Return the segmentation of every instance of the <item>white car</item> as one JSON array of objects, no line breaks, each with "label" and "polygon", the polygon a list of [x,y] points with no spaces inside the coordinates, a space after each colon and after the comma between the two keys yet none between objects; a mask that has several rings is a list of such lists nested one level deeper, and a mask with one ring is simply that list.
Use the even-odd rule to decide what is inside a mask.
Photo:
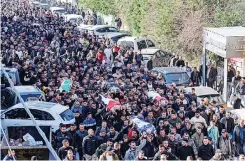
[{"label": "white car", "polygon": [[[31,101],[29,102],[25,102],[25,104],[30,110],[35,119],[37,124],[40,126],[44,125],[53,127],[52,128],[53,133],[54,132],[59,128],[59,124],[62,123],[67,125],[68,126],[76,121],[73,113],[72,112],[68,107],[60,105],[61,104],[47,102],[35,101]],[[10,126],[20,126],[31,125],[32,121],[29,116],[25,109],[21,103],[20,103],[13,106],[2,113],[1,114],[1,126],[5,129]]]},{"label": "white car", "polygon": [[201,99],[204,99],[206,97],[208,98],[210,102],[214,100],[215,102],[216,100],[217,105],[226,108],[227,105],[220,94],[221,93],[219,93],[215,90],[213,88],[201,86],[199,87],[190,87],[184,88],[184,90],[187,94],[191,94],[192,88],[196,89],[195,90],[195,92],[197,96],[197,103],[200,103]]},{"label": "white car", "polygon": [[66,10],[64,8],[60,7],[50,7],[50,12],[51,10],[52,14],[58,13],[56,14],[62,15],[66,13]]},{"label": "white car", "polygon": [[82,16],[83,15],[71,14],[68,14],[64,15],[64,18],[66,22],[70,21],[74,22],[75,21],[79,21],[83,19]]},{"label": "white car", "polygon": [[156,48],[156,47],[155,43],[151,40],[147,38],[143,37],[133,37],[129,36],[131,37],[125,37],[118,40],[117,44],[121,47],[127,50],[132,47],[133,47],[136,52],[139,50],[149,48]]},{"label": "white car", "polygon": [[116,33],[114,32],[118,33],[120,31],[116,28],[111,26],[105,25],[95,25],[93,26],[92,26],[84,28],[84,29],[88,31],[88,33],[94,33],[94,34],[99,36],[104,35],[106,35],[108,33],[114,33],[112,32]]}]

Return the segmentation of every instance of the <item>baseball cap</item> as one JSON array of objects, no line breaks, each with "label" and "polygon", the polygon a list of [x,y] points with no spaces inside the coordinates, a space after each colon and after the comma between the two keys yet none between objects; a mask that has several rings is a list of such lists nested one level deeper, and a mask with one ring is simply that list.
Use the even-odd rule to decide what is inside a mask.
[{"label": "baseball cap", "polygon": [[226,129],[222,129],[221,133],[222,132],[223,133],[227,132]]}]

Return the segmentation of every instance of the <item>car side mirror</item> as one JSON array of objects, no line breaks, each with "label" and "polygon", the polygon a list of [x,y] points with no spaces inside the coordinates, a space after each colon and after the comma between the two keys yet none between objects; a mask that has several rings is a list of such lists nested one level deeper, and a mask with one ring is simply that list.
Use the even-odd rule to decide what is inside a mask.
[{"label": "car side mirror", "polygon": [[2,114],[1,117],[1,119],[5,119],[5,114]]}]

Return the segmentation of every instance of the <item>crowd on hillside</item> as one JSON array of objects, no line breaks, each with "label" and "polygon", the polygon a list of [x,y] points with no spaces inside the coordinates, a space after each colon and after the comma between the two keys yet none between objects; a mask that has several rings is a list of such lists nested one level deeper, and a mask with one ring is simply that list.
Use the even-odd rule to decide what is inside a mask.
[{"label": "crowd on hillside", "polygon": [[[244,120],[237,122],[230,115],[224,107],[220,106],[214,101],[210,102],[207,97],[198,102],[194,88],[188,97],[182,89],[178,89],[174,83],[167,85],[161,75],[156,75],[147,69],[147,65],[141,63],[142,55],[140,51],[134,52],[133,48],[125,51],[120,48],[109,39],[100,38],[85,31],[81,33],[76,30],[76,23],[66,22],[58,15],[53,15],[50,11],[30,6],[28,2],[2,0],[1,5],[2,14],[1,19],[1,46],[2,62],[7,66],[14,67],[19,70],[20,78],[23,85],[34,85],[40,88],[45,94],[45,101],[58,103],[69,107],[75,116],[75,123],[71,125],[68,130],[66,125],[60,124],[60,128],[54,135],[54,148],[61,160],[160,160],[164,161],[171,160],[233,160],[236,156],[241,160],[245,160],[245,131]],[[201,84],[201,75],[196,67],[192,69],[181,57],[177,56],[170,61],[170,66],[184,66],[191,77],[192,85],[197,86]],[[139,132],[130,116],[135,116],[141,120],[153,125],[156,129],[155,133]],[[100,95],[116,100],[121,104],[120,109],[105,112],[105,105],[101,104]],[[164,105],[154,100],[149,99],[146,93],[150,90],[154,90],[168,100],[168,104]],[[72,82],[71,92],[58,91],[63,78],[69,78]],[[207,71],[209,86],[212,86],[215,71],[210,67]],[[120,91],[108,92],[108,85],[109,81],[118,84]],[[11,153],[6,156],[7,160],[11,160]],[[79,13],[74,7],[70,12]],[[245,85],[245,79],[241,79]]]}]

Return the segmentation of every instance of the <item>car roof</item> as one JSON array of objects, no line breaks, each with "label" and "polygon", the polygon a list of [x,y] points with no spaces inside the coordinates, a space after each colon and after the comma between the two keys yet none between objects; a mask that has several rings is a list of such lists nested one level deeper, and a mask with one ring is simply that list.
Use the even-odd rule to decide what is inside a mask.
[{"label": "car roof", "polygon": [[75,17],[75,18],[79,17],[83,17],[81,15],[73,14],[66,14],[65,16],[70,18]]},{"label": "car roof", "polygon": [[42,93],[41,90],[34,86],[15,86],[15,89],[20,93],[38,93],[36,92],[41,93]]},{"label": "car roof", "polygon": [[126,33],[116,32],[109,32],[111,33],[106,33],[105,36],[112,38],[110,37],[114,37],[123,35],[127,36],[131,34]]},{"label": "car roof", "polygon": [[166,74],[169,73],[186,73],[184,70],[178,67],[156,67],[151,70]]},{"label": "car roof", "polygon": [[147,48],[145,49],[141,49],[141,54],[146,54],[144,55],[152,54],[152,55],[158,51],[162,49],[151,48]]},{"label": "car roof", "polygon": [[183,89],[188,93],[191,93],[192,89],[193,88],[195,88],[195,92],[197,96],[213,95],[219,95],[219,93],[215,90],[209,87],[204,86],[200,86],[200,87],[187,87]]},{"label": "car roof", "polygon": [[[27,101],[29,102],[25,102],[26,107],[30,109],[36,109],[40,110],[47,111],[59,114],[68,109],[69,109],[68,107],[60,105],[61,104],[48,102],[38,101]],[[9,108],[8,110],[18,108],[23,108],[23,107],[22,103],[19,103]]]},{"label": "car roof", "polygon": [[228,111],[232,113],[231,114],[236,116],[236,118],[237,116],[239,120],[244,119],[245,119],[245,109],[236,109]]},{"label": "car roof", "polygon": [[50,7],[50,10],[59,10],[61,9],[66,10],[64,8],[60,7]]},{"label": "car roof", "polygon": [[15,68],[4,67],[4,68],[6,71],[15,72],[18,70]]},{"label": "car roof", "polygon": [[93,30],[106,27],[110,27],[112,26],[104,25],[93,25],[95,26],[91,26],[87,28],[89,30]]},{"label": "car roof", "polygon": [[143,39],[143,37],[142,37],[129,36],[119,39],[119,41],[133,41],[137,39]]}]

